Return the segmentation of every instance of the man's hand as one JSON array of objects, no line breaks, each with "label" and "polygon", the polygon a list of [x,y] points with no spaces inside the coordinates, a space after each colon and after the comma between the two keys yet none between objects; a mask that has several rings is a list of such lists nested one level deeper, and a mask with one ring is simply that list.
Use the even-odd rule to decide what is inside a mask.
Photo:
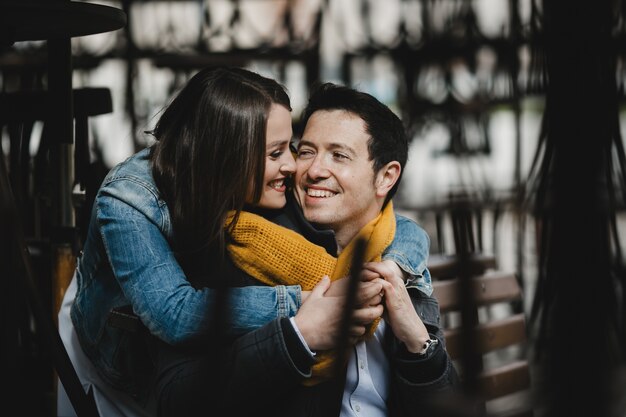
[{"label": "man's hand", "polygon": [[380,282],[382,283],[384,295],[385,313],[385,318],[397,338],[404,343],[408,351],[413,353],[417,353],[421,351],[424,344],[430,337],[426,328],[414,308],[404,282],[402,270],[392,261],[383,261],[381,262],[372,262],[364,264],[365,275],[370,276],[376,275],[383,278]]}]

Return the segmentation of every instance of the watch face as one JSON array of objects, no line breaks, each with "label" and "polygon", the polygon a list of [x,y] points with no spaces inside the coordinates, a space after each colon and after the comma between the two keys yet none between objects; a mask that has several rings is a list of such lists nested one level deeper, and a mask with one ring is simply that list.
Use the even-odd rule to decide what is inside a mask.
[{"label": "watch face", "polygon": [[419,354],[424,355],[426,355],[430,353],[435,347],[438,343],[439,341],[436,339],[430,339],[425,342],[424,347],[421,353]]}]

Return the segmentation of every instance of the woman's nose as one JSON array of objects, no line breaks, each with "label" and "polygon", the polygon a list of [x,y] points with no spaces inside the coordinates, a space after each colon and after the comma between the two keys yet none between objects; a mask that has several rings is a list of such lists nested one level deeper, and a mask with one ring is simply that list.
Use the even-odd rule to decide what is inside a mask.
[{"label": "woman's nose", "polygon": [[292,174],[295,172],[296,168],[296,163],[294,158],[291,152],[285,152],[281,167],[280,168],[281,173],[286,174]]}]

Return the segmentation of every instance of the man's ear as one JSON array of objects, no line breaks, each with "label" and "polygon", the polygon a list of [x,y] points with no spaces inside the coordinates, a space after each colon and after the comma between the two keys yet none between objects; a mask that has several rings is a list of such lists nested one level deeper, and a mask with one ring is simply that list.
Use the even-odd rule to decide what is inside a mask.
[{"label": "man's ear", "polygon": [[375,181],[376,195],[379,197],[386,197],[389,192],[397,182],[400,176],[401,170],[401,164],[397,161],[391,161],[384,166],[377,172]]}]

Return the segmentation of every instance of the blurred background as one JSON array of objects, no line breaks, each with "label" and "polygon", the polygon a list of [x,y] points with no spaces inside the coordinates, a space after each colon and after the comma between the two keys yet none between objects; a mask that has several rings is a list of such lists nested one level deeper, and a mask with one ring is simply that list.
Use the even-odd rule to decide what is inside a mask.
[{"label": "blurred background", "polygon": [[[39,2],[1,0],[0,106],[1,147],[38,294],[52,319],[86,227],[94,193],[108,169],[153,142],[148,132],[173,94],[200,68],[219,65],[244,66],[276,79],[286,86],[292,101],[295,135],[301,132],[299,117],[313,82],[331,81],[369,92],[394,110],[403,119],[410,136],[410,156],[394,207],[415,220],[430,234],[432,271],[444,270],[454,257],[467,252],[485,260],[484,269],[513,272],[521,289],[521,298],[483,313],[492,318],[517,313],[540,321],[564,281],[554,277],[569,273],[557,264],[573,262],[585,281],[566,284],[584,291],[595,279],[609,284],[607,292],[589,300],[585,310],[597,320],[614,323],[616,357],[623,368],[624,348],[624,284],[622,259],[624,163],[622,136],[625,125],[623,108],[625,1],[612,1],[596,6],[534,0],[151,0],[89,1],[114,10],[113,14],[46,9],[47,19],[37,16]],[[30,305],[19,281],[23,270],[11,242],[14,225],[4,225],[2,262],[4,339],[2,360],[16,384],[5,400],[11,415],[53,415],[54,381],[51,361]],[[602,215],[601,238],[580,229],[574,236],[549,227],[551,219],[577,214],[582,206],[598,206]],[[531,358],[542,331],[529,325],[525,345],[495,359]],[[578,249],[605,248],[597,265],[573,252],[563,257],[549,247],[578,243]],[[569,165],[554,163],[559,157],[574,161],[584,177],[568,176]],[[65,137],[53,120],[67,117],[74,126]],[[624,415],[622,395],[604,401]],[[606,319],[595,313],[597,305],[615,305]],[[31,35],[23,25],[33,19],[41,31]],[[460,236],[458,218],[465,219],[467,237]],[[570,179],[571,188],[559,187],[561,175]],[[537,388],[544,375],[539,372],[531,378]],[[11,20],[22,23],[23,33],[9,25]],[[576,131],[593,139],[576,141]],[[599,329],[584,329],[588,340]],[[523,401],[534,401],[531,387]],[[586,188],[583,178],[593,178],[594,184]],[[97,19],[112,21],[101,29]],[[65,102],[73,112],[62,113]],[[568,122],[574,128],[558,130]]]}]

